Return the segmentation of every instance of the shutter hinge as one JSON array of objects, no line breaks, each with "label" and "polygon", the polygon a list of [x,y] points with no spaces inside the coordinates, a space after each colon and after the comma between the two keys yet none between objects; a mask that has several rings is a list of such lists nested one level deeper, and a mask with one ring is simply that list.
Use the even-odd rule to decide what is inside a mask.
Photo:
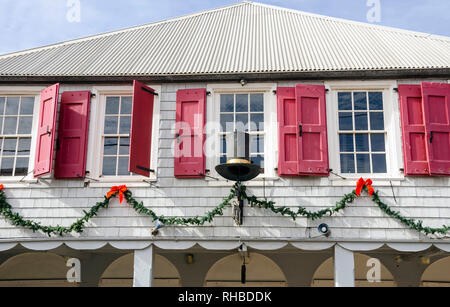
[{"label": "shutter hinge", "polygon": [[209,92],[208,90],[206,93],[207,96],[210,96],[211,94],[210,90]]},{"label": "shutter hinge", "polygon": [[141,166],[136,166],[136,168],[147,172],[154,173],[155,173],[155,171],[151,169]]},{"label": "shutter hinge", "polygon": [[141,87],[141,89],[155,96],[159,96],[159,94],[144,87]]},{"label": "shutter hinge", "polygon": [[95,93],[91,93],[90,97],[93,98],[97,97],[96,96],[96,94]]},{"label": "shutter hinge", "polygon": [[396,92],[398,92],[400,90],[397,88],[392,89]]},{"label": "shutter hinge", "polygon": [[274,90],[272,91],[274,95],[277,95],[277,90]]}]

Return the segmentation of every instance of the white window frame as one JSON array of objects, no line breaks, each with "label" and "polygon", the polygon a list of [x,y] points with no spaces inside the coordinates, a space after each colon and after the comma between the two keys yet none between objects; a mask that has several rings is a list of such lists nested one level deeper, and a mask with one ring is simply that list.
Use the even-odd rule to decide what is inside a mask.
[{"label": "white window frame", "polygon": [[[31,135],[31,140],[30,155],[28,169],[29,174],[26,176],[6,176],[0,177],[0,182],[7,184],[18,184],[18,186],[27,185],[31,183],[37,183],[38,179],[34,178],[33,170],[34,170],[37,135],[39,118],[40,106],[40,99],[41,91],[45,89],[48,86],[0,86],[0,96],[35,96],[34,107],[32,128]],[[16,187],[15,186],[8,185],[11,188]],[[45,179],[49,176],[44,176]]]},{"label": "white window frame", "polygon": [[[277,83],[250,83],[243,86],[239,83],[207,84],[207,90],[210,94],[207,98],[207,123],[215,123],[218,129],[220,126],[220,94],[227,94],[252,93],[264,93],[264,99],[264,157],[265,173],[258,176],[255,181],[277,180],[279,178],[275,170],[278,166],[278,141],[277,106],[277,95],[273,92],[277,90]],[[208,177],[204,178],[212,185],[221,185],[227,181],[216,172],[215,168],[220,162],[220,140],[219,131],[215,130],[211,136],[211,131],[206,131],[207,135],[207,146],[206,169],[210,170],[209,176],[219,179],[219,181]],[[212,154],[208,152],[212,149]]]},{"label": "white window frame", "polygon": [[[329,178],[335,184],[346,184],[355,185],[354,181],[362,177],[373,179],[380,183],[384,182],[400,181],[405,179],[404,174],[401,170],[403,168],[402,141],[401,137],[400,114],[398,95],[395,90],[398,86],[396,81],[333,81],[324,83],[328,90],[327,95],[327,117],[330,169],[339,176],[331,174]],[[378,91],[383,92],[383,98],[386,140],[386,152],[387,174],[367,174],[357,173],[355,174],[341,173],[339,137],[338,93],[343,91]],[[347,179],[340,178],[341,176]]]},{"label": "white window frame", "polygon": [[91,102],[91,111],[89,129],[88,152],[87,157],[86,170],[89,171],[85,180],[92,187],[100,187],[111,186],[111,184],[126,184],[130,186],[148,186],[149,182],[157,182],[159,141],[160,117],[160,107],[161,85],[147,85],[154,89],[159,95],[155,96],[152,129],[151,168],[155,172],[150,174],[150,178],[142,176],[112,176],[102,177],[103,153],[103,135],[106,104],[106,96],[133,96],[133,86],[94,86],[92,93],[96,95]]}]

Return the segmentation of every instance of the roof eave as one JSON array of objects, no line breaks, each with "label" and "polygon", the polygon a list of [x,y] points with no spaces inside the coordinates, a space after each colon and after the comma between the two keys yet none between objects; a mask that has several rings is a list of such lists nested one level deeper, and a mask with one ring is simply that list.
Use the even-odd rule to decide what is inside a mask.
[{"label": "roof eave", "polygon": [[209,74],[184,74],[152,75],[134,75],[70,76],[0,76],[0,83],[48,83],[53,82],[76,83],[121,83],[130,82],[137,79],[143,81],[155,83],[192,82],[213,82],[234,81],[238,82],[243,78],[249,81],[271,81],[294,80],[339,80],[346,79],[350,80],[355,79],[400,79],[423,78],[435,78],[450,79],[450,68],[434,68],[432,69],[408,69],[374,70],[342,71],[320,71],[298,72],[275,72],[253,73],[231,73]]}]

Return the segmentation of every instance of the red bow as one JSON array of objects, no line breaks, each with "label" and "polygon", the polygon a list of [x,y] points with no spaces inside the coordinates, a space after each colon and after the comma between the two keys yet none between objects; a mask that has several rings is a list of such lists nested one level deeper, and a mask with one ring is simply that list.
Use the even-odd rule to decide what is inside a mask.
[{"label": "red bow", "polygon": [[123,201],[124,196],[123,193],[127,191],[127,187],[124,185],[122,186],[116,186],[112,187],[110,192],[107,193],[107,198],[109,198],[114,195],[118,193],[119,193],[119,199],[121,204]]},{"label": "red bow", "polygon": [[374,189],[372,186],[373,183],[371,179],[366,180],[366,181],[362,178],[361,177],[357,183],[356,193],[358,197],[359,196],[360,196],[362,189],[366,186],[367,186],[369,193],[369,194],[371,197],[374,193]]},{"label": "red bow", "polygon": [[1,192],[4,188],[4,185],[2,183],[0,186],[0,190]]}]

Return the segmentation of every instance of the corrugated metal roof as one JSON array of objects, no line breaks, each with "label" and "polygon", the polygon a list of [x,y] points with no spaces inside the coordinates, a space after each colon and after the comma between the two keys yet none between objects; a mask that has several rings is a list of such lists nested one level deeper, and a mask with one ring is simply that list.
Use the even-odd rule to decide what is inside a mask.
[{"label": "corrugated metal roof", "polygon": [[354,71],[408,69],[437,69],[450,67],[450,38],[333,18],[246,1],[235,5],[141,26],[6,55],[0,57],[0,76],[121,76],[196,75],[247,73],[267,73],[333,71]]}]

